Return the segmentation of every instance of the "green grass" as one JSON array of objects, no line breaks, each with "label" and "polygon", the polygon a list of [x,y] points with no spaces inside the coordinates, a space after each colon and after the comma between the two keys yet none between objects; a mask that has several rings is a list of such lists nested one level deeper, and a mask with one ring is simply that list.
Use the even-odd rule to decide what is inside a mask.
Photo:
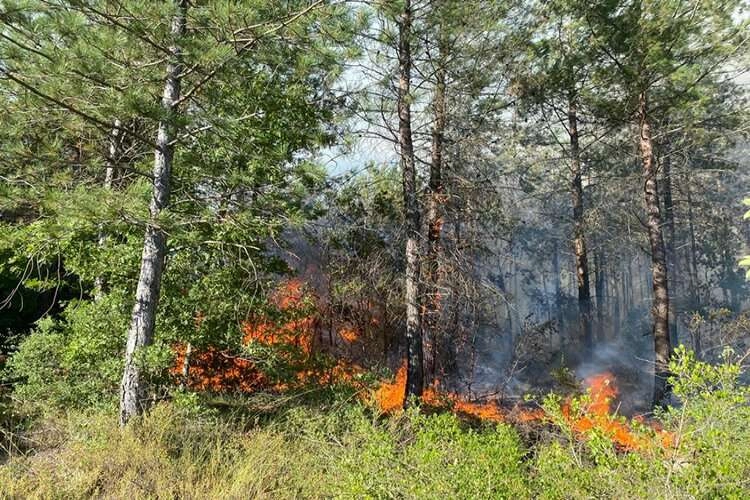
[{"label": "green grass", "polygon": [[601,437],[573,443],[552,427],[537,434],[534,442],[523,442],[518,432],[509,425],[480,425],[463,421],[449,413],[421,414],[414,411],[384,419],[357,402],[341,402],[331,405],[295,405],[285,402],[274,408],[266,397],[257,408],[252,400],[239,399],[245,409],[227,411],[228,401],[223,401],[221,413],[178,403],[160,403],[144,418],[120,431],[114,412],[100,410],[39,419],[30,431],[35,448],[9,458],[0,468],[0,498],[75,498],[171,498],[190,499],[223,498],[561,498],[741,498],[748,490],[742,482],[748,464],[733,462],[731,471],[723,469],[731,458],[747,459],[748,452],[731,447],[697,456],[681,453],[679,459],[658,453],[623,453],[615,450]]},{"label": "green grass", "polygon": [[329,498],[431,498],[522,497],[530,494],[524,481],[523,448],[516,433],[508,426],[472,430],[450,414],[425,416],[414,413],[381,420],[357,403],[350,403],[324,411],[307,408],[287,409],[258,425],[245,418],[195,414],[173,404],[159,404],[146,418],[120,431],[112,414],[101,412],[71,415],[38,424],[57,437],[25,456],[15,456],[0,468],[0,493],[11,498]]}]

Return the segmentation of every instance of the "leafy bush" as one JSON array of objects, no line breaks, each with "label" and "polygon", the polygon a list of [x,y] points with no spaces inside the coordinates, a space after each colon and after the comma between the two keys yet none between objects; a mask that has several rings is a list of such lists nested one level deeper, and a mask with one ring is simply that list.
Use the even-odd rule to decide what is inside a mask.
[{"label": "leafy bush", "polygon": [[690,496],[708,498],[744,498],[750,490],[750,407],[750,388],[740,383],[739,379],[742,372],[741,359],[729,348],[724,350],[722,363],[714,364],[698,361],[693,353],[680,346],[671,365],[675,393],[682,401],[681,407],[671,408],[663,418],[668,426],[674,430],[677,446],[671,461],[673,484],[687,492]]},{"label": "leafy bush", "polygon": [[114,399],[122,372],[123,358],[121,354],[125,341],[127,314],[123,299],[114,293],[106,296],[100,301],[70,304],[59,320],[45,318],[39,322],[36,329],[20,344],[19,349],[9,360],[8,369],[11,377],[19,380],[15,394],[22,401],[40,407],[71,408],[85,408],[110,404]]}]

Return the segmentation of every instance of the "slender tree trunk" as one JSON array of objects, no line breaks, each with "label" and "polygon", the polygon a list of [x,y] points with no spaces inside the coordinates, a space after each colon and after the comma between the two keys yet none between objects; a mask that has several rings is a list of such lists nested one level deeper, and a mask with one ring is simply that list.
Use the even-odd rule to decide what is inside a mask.
[{"label": "slender tree trunk", "polygon": [[591,321],[591,302],[590,283],[584,220],[584,196],[582,182],[582,166],[580,153],[577,110],[575,97],[571,95],[568,102],[568,127],[570,146],[571,173],[572,175],[571,190],[573,210],[573,245],[578,292],[578,302],[580,329],[584,346],[588,349],[593,348],[593,337]]},{"label": "slender tree trunk", "polygon": [[[671,285],[673,297],[677,296],[677,255],[675,251],[676,241],[676,236],[672,182],[671,167],[670,144],[666,141],[665,148],[666,151],[662,161],[664,186],[663,185],[664,203],[664,220],[667,232],[667,236],[665,244],[667,264],[668,268],[668,279]],[[677,313],[675,300],[671,297],[669,306],[671,343],[675,346],[678,342],[677,321]]]},{"label": "slender tree trunk", "polygon": [[597,321],[601,328],[603,327],[604,323],[605,314],[607,306],[606,289],[606,258],[603,249],[600,247],[596,249],[594,257],[595,273],[595,285],[597,317]]},{"label": "slender tree trunk", "polygon": [[627,289],[625,297],[625,312],[626,316],[628,316],[633,306],[634,294],[633,280],[632,271],[632,262],[628,261],[626,265],[626,277],[625,282],[627,285]]},{"label": "slender tree trunk", "polygon": [[[112,189],[113,180],[116,174],[116,170],[119,159],[119,144],[121,123],[119,119],[115,119],[113,128],[109,136],[108,155],[107,153],[105,176],[103,187],[108,191]],[[104,296],[106,284],[102,275],[95,277],[94,290],[94,299],[98,301]],[[97,243],[100,250],[104,247],[107,238],[107,234],[103,226],[104,225],[100,225]]]},{"label": "slender tree trunk", "polygon": [[611,338],[619,339],[622,320],[621,310],[622,312],[622,298],[624,295],[624,279],[620,279],[620,286],[618,286],[618,280],[616,280],[613,286],[614,294],[613,301],[613,320]]},{"label": "slender tree trunk", "polygon": [[667,381],[669,370],[668,365],[671,353],[668,312],[669,304],[667,269],[657,182],[657,170],[654,162],[652,134],[649,120],[647,96],[643,91],[639,97],[639,113],[640,151],[643,170],[645,207],[647,212],[647,227],[651,251],[652,271],[653,303],[652,308],[655,357],[655,376],[653,402],[655,406],[664,406],[667,402],[670,390]]},{"label": "slender tree trunk", "polygon": [[561,314],[562,308],[562,286],[561,275],[560,252],[559,243],[557,239],[553,239],[553,246],[552,262],[553,274],[554,296],[554,316],[556,321],[558,321],[558,328],[563,329],[563,315]]},{"label": "slender tree trunk", "polygon": [[411,57],[412,15],[411,0],[405,0],[403,10],[399,17],[398,24],[399,33],[398,48],[399,75],[398,94],[399,139],[400,159],[403,178],[403,191],[405,211],[406,251],[405,301],[406,305],[407,375],[404,401],[407,405],[411,397],[419,398],[422,394],[424,378],[423,363],[423,352],[419,298],[420,254],[419,250],[420,232],[420,216],[417,197],[416,178],[416,166],[412,139],[410,94],[411,72],[412,62]]},{"label": "slender tree trunk", "polygon": [[192,345],[189,341],[186,345],[185,350],[181,371],[182,379],[182,387],[189,387],[190,378],[190,367],[192,352]]},{"label": "slender tree trunk", "polygon": [[691,308],[697,309],[700,301],[698,289],[699,283],[697,257],[697,244],[695,234],[694,219],[691,188],[691,183],[689,177],[685,183],[687,195],[687,202],[688,226],[690,238],[689,263],[690,298]]},{"label": "slender tree trunk", "polygon": [[133,417],[141,413],[145,406],[145,385],[136,356],[138,350],[152,343],[163,270],[167,251],[167,237],[158,220],[160,214],[169,204],[171,172],[173,155],[174,123],[176,104],[180,97],[181,75],[182,69],[181,60],[180,39],[185,35],[188,0],[175,0],[176,11],[172,21],[171,31],[173,43],[169,50],[171,54],[167,67],[167,74],[162,101],[164,117],[159,123],[153,167],[153,187],[149,221],[146,227],[140,272],[128,335],[125,358],[125,367],[121,387],[120,410],[120,423],[123,427]]},{"label": "slender tree trunk", "polygon": [[441,305],[441,298],[439,290],[440,270],[440,244],[443,222],[442,206],[445,202],[445,190],[443,178],[443,160],[444,138],[446,123],[446,71],[445,64],[447,49],[447,42],[439,32],[437,67],[435,73],[435,87],[433,101],[434,122],[432,132],[431,156],[427,200],[426,222],[427,230],[427,254],[425,260],[425,285],[427,290],[422,323],[424,346],[425,380],[432,381],[436,377],[439,337],[438,328]]}]

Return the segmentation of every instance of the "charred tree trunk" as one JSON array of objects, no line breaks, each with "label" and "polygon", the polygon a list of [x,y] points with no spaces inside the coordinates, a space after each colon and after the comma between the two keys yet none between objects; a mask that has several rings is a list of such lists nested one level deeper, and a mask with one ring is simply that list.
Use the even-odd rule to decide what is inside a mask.
[{"label": "charred tree trunk", "polygon": [[406,311],[407,369],[405,395],[405,405],[411,397],[421,398],[424,383],[423,352],[420,309],[419,305],[420,247],[420,215],[417,197],[416,176],[416,166],[412,139],[410,93],[410,86],[412,62],[411,57],[412,16],[411,1],[405,0],[403,10],[399,17],[398,24],[399,35],[398,44],[399,79],[398,88],[399,148],[403,182],[403,192],[405,212],[406,247],[405,299]]},{"label": "charred tree trunk", "polygon": [[649,119],[647,95],[644,90],[639,97],[639,140],[644,182],[644,197],[647,214],[647,227],[651,252],[653,300],[652,306],[654,347],[655,351],[655,375],[653,401],[654,406],[664,406],[667,402],[670,390],[667,381],[669,374],[669,361],[671,354],[671,347],[669,331],[669,300],[666,258],[657,182],[657,169],[654,161],[652,133]]},{"label": "charred tree trunk", "polygon": [[[669,142],[666,142],[665,149],[667,150],[662,162],[664,186],[663,185],[664,201],[664,221],[667,232],[667,237],[665,245],[668,273],[668,279],[671,285],[673,297],[677,296],[677,277],[676,273],[677,265],[677,255],[675,251],[676,241],[676,233],[675,224],[671,169],[671,158],[669,152]],[[677,313],[675,300],[671,299],[669,304],[670,326],[671,344],[675,346],[678,342],[677,321]]]},{"label": "charred tree trunk", "polygon": [[578,123],[576,102],[574,97],[570,95],[568,105],[568,129],[570,145],[571,172],[572,176],[571,188],[573,211],[573,244],[578,292],[578,302],[580,329],[584,346],[590,350],[593,346],[593,336],[591,322],[591,302],[590,283],[584,220],[584,197],[582,181],[582,168],[579,142]]},{"label": "charred tree trunk", "polygon": [[[109,142],[106,163],[105,177],[103,186],[107,191],[111,190],[119,159],[119,144],[121,123],[119,119],[114,120],[113,128],[109,136]],[[95,277],[94,290],[94,300],[100,300],[105,293],[106,283],[102,275]],[[105,246],[107,236],[104,226],[100,225],[97,239],[97,243],[100,250]]]},{"label": "charred tree trunk", "polygon": [[171,56],[167,66],[167,73],[162,100],[163,118],[159,124],[153,166],[153,187],[149,218],[145,233],[140,272],[136,290],[136,296],[128,332],[125,359],[125,367],[121,386],[120,409],[120,423],[123,427],[133,417],[140,414],[145,408],[145,385],[136,356],[138,350],[152,343],[163,270],[167,251],[167,234],[159,225],[158,217],[169,204],[171,172],[174,148],[173,143],[175,135],[174,125],[177,102],[180,96],[182,66],[181,61],[180,39],[185,35],[188,0],[175,0],[176,11],[172,21],[171,32],[173,44],[169,49]]},{"label": "charred tree trunk", "polygon": [[439,290],[440,270],[440,244],[443,222],[443,206],[445,202],[445,188],[443,178],[443,153],[446,122],[446,74],[445,61],[447,50],[447,43],[441,35],[438,44],[438,56],[435,74],[435,88],[433,102],[434,123],[432,133],[431,156],[427,200],[427,254],[425,260],[425,285],[427,289],[422,326],[423,327],[425,378],[431,382],[436,376],[439,336],[438,328],[441,305],[441,298]]}]

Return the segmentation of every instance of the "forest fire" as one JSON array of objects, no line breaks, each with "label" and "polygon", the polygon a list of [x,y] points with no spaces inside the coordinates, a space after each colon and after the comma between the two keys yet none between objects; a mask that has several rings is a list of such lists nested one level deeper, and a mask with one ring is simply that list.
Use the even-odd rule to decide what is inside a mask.
[{"label": "forest fire", "polygon": [[[565,424],[577,435],[583,438],[589,431],[597,431],[608,437],[620,449],[630,451],[648,449],[653,443],[648,434],[636,431],[622,418],[611,412],[611,404],[618,394],[615,377],[611,372],[604,372],[584,379],[584,385],[587,389],[587,397],[581,400],[583,404],[574,408],[571,398],[564,402],[561,409]],[[532,409],[519,406],[507,410],[495,401],[481,402],[470,401],[455,393],[440,392],[433,383],[423,394],[422,402],[431,406],[441,407],[449,404],[453,412],[491,422],[506,422],[520,424],[537,422],[541,423],[550,421],[549,415],[541,408]],[[392,413],[403,408],[406,379],[406,367],[404,363],[396,373],[393,382],[384,382],[375,393],[375,401],[382,413]],[[673,446],[673,436],[659,427],[649,424],[641,419],[638,423],[648,426],[658,436],[658,444],[665,448]]]},{"label": "forest fire", "polygon": [[[441,392],[437,387],[437,382],[426,388],[422,396],[422,402],[430,406],[441,407],[449,405],[453,412],[492,422],[540,420],[543,416],[543,411],[538,409],[534,410],[517,408],[507,413],[500,405],[493,401],[485,402],[479,402],[469,401],[460,395],[452,392]],[[397,370],[393,382],[384,382],[376,392],[374,398],[380,410],[384,413],[391,413],[403,408],[406,380],[406,365],[404,364]]]},{"label": "forest fire", "polygon": [[[180,379],[183,384],[194,390],[220,392],[228,390],[243,392],[251,392],[257,390],[267,384],[265,376],[255,365],[251,360],[229,355],[227,352],[212,348],[206,348],[198,352],[194,350],[189,355],[184,345],[174,346],[175,356],[175,362],[170,372],[175,378]],[[187,354],[189,358],[188,377],[184,377],[185,358]]]},{"label": "forest fire", "polygon": [[[366,371],[358,364],[345,359],[335,359],[333,363],[319,364],[313,359],[319,328],[320,311],[315,308],[315,297],[310,294],[300,279],[290,279],[280,283],[271,296],[271,302],[278,310],[282,319],[278,320],[262,313],[250,317],[242,324],[243,344],[247,346],[253,343],[266,347],[276,347],[276,355],[293,373],[292,379],[284,382],[273,381],[252,359],[213,347],[189,349],[183,344],[174,346],[175,360],[170,372],[182,384],[192,389],[219,392],[252,392],[262,389],[284,391],[299,386],[313,384],[324,386],[341,383],[357,385],[356,377]],[[346,325],[338,330],[339,337],[349,345],[360,340],[361,333],[352,327]],[[203,313],[197,313],[195,325],[198,329],[204,319]]]},{"label": "forest fire", "polygon": [[[291,279],[281,283],[271,297],[271,301],[287,319],[278,323],[263,313],[250,318],[242,324],[243,344],[247,345],[253,342],[266,346],[288,346],[296,349],[290,350],[280,350],[279,354],[288,364],[298,367],[296,380],[305,381],[312,377],[311,370],[305,368],[304,361],[312,354],[316,317],[311,314],[305,314],[305,290],[301,280]],[[175,362],[170,372],[183,384],[195,390],[250,392],[266,387],[285,388],[286,384],[273,384],[252,359],[231,353],[227,350],[213,347],[207,347],[189,352],[185,345],[174,346]],[[199,311],[196,315],[195,327],[199,328],[205,317]],[[325,375],[326,379],[334,378],[331,371]],[[339,368],[336,373],[342,372]]]},{"label": "forest fire", "polygon": [[305,303],[306,295],[303,283],[300,279],[291,279],[281,283],[271,297],[271,301],[282,313],[291,317],[285,322],[280,324],[262,315],[251,318],[244,322],[242,329],[244,334],[243,341],[246,344],[253,342],[259,342],[266,345],[286,345],[298,347],[307,355],[312,353],[316,321],[315,315],[305,311]]},{"label": "forest fire", "polygon": [[643,446],[643,440],[635,435],[628,425],[611,413],[611,403],[618,393],[614,375],[608,371],[586,378],[584,383],[588,390],[588,398],[583,406],[576,413],[572,409],[570,400],[564,404],[562,410],[563,414],[568,421],[572,430],[580,434],[596,429],[609,437],[616,444],[626,449],[637,449]]},{"label": "forest fire", "polygon": [[382,382],[380,386],[374,395],[375,402],[380,410],[384,413],[391,413],[400,409],[403,407],[406,382],[406,364],[404,363],[396,372],[393,382]]},{"label": "forest fire", "polygon": [[[614,374],[608,372],[604,372],[586,378],[584,383],[587,388],[587,397],[582,400],[583,404],[574,411],[573,406],[570,400],[566,401],[562,408],[562,413],[573,431],[577,434],[583,435],[589,431],[595,430],[610,438],[614,444],[623,449],[631,451],[647,449],[655,444],[648,433],[638,432],[622,417],[618,416],[612,412],[611,405],[614,399],[618,396],[619,392]],[[650,428],[658,438],[657,443],[664,448],[669,448],[673,446],[674,440],[672,434],[665,431],[655,424],[648,423],[642,419],[633,419],[637,422]]]},{"label": "forest fire", "polygon": [[340,337],[348,343],[352,343],[358,340],[360,336],[358,332],[354,329],[350,327],[343,327],[338,332]]},{"label": "forest fire", "polygon": [[[311,362],[313,353],[321,348],[315,344],[320,332],[320,312],[314,307],[310,310],[310,304],[315,304],[314,298],[308,294],[302,281],[293,279],[281,283],[270,298],[281,314],[281,321],[262,314],[249,318],[242,326],[244,344],[258,343],[264,346],[281,348],[278,354],[294,374],[291,380],[274,382],[252,360],[213,348],[206,348],[188,355],[184,346],[176,346],[176,362],[172,370],[173,375],[181,377],[181,382],[191,388],[200,390],[252,392],[265,388],[282,391],[310,384],[325,385],[343,383],[358,386],[357,378],[367,370],[339,352],[332,365],[322,366]],[[629,451],[645,449],[652,445],[651,433],[642,432],[612,411],[611,405],[619,393],[614,375],[608,371],[585,378],[583,385],[587,391],[584,398],[568,398],[561,406],[562,425],[566,426],[576,435],[583,438],[593,430],[607,437],[620,449]],[[553,420],[544,409],[519,405],[507,408],[496,401],[473,401],[460,394],[441,390],[437,380],[422,393],[422,404],[437,408],[448,408],[455,413],[485,421],[524,424],[547,423]],[[396,372],[392,381],[383,381],[373,395],[374,403],[382,413],[394,413],[403,408],[407,371],[405,361]],[[344,324],[334,329],[340,340],[349,345],[362,340],[362,332],[350,324]],[[670,434],[641,420],[640,425],[648,427],[660,438],[659,444],[665,448],[672,446],[673,439]],[[196,320],[196,329],[204,318],[199,314]],[[367,391],[362,391],[362,397],[366,397]],[[186,354],[190,359],[185,365]]]}]

